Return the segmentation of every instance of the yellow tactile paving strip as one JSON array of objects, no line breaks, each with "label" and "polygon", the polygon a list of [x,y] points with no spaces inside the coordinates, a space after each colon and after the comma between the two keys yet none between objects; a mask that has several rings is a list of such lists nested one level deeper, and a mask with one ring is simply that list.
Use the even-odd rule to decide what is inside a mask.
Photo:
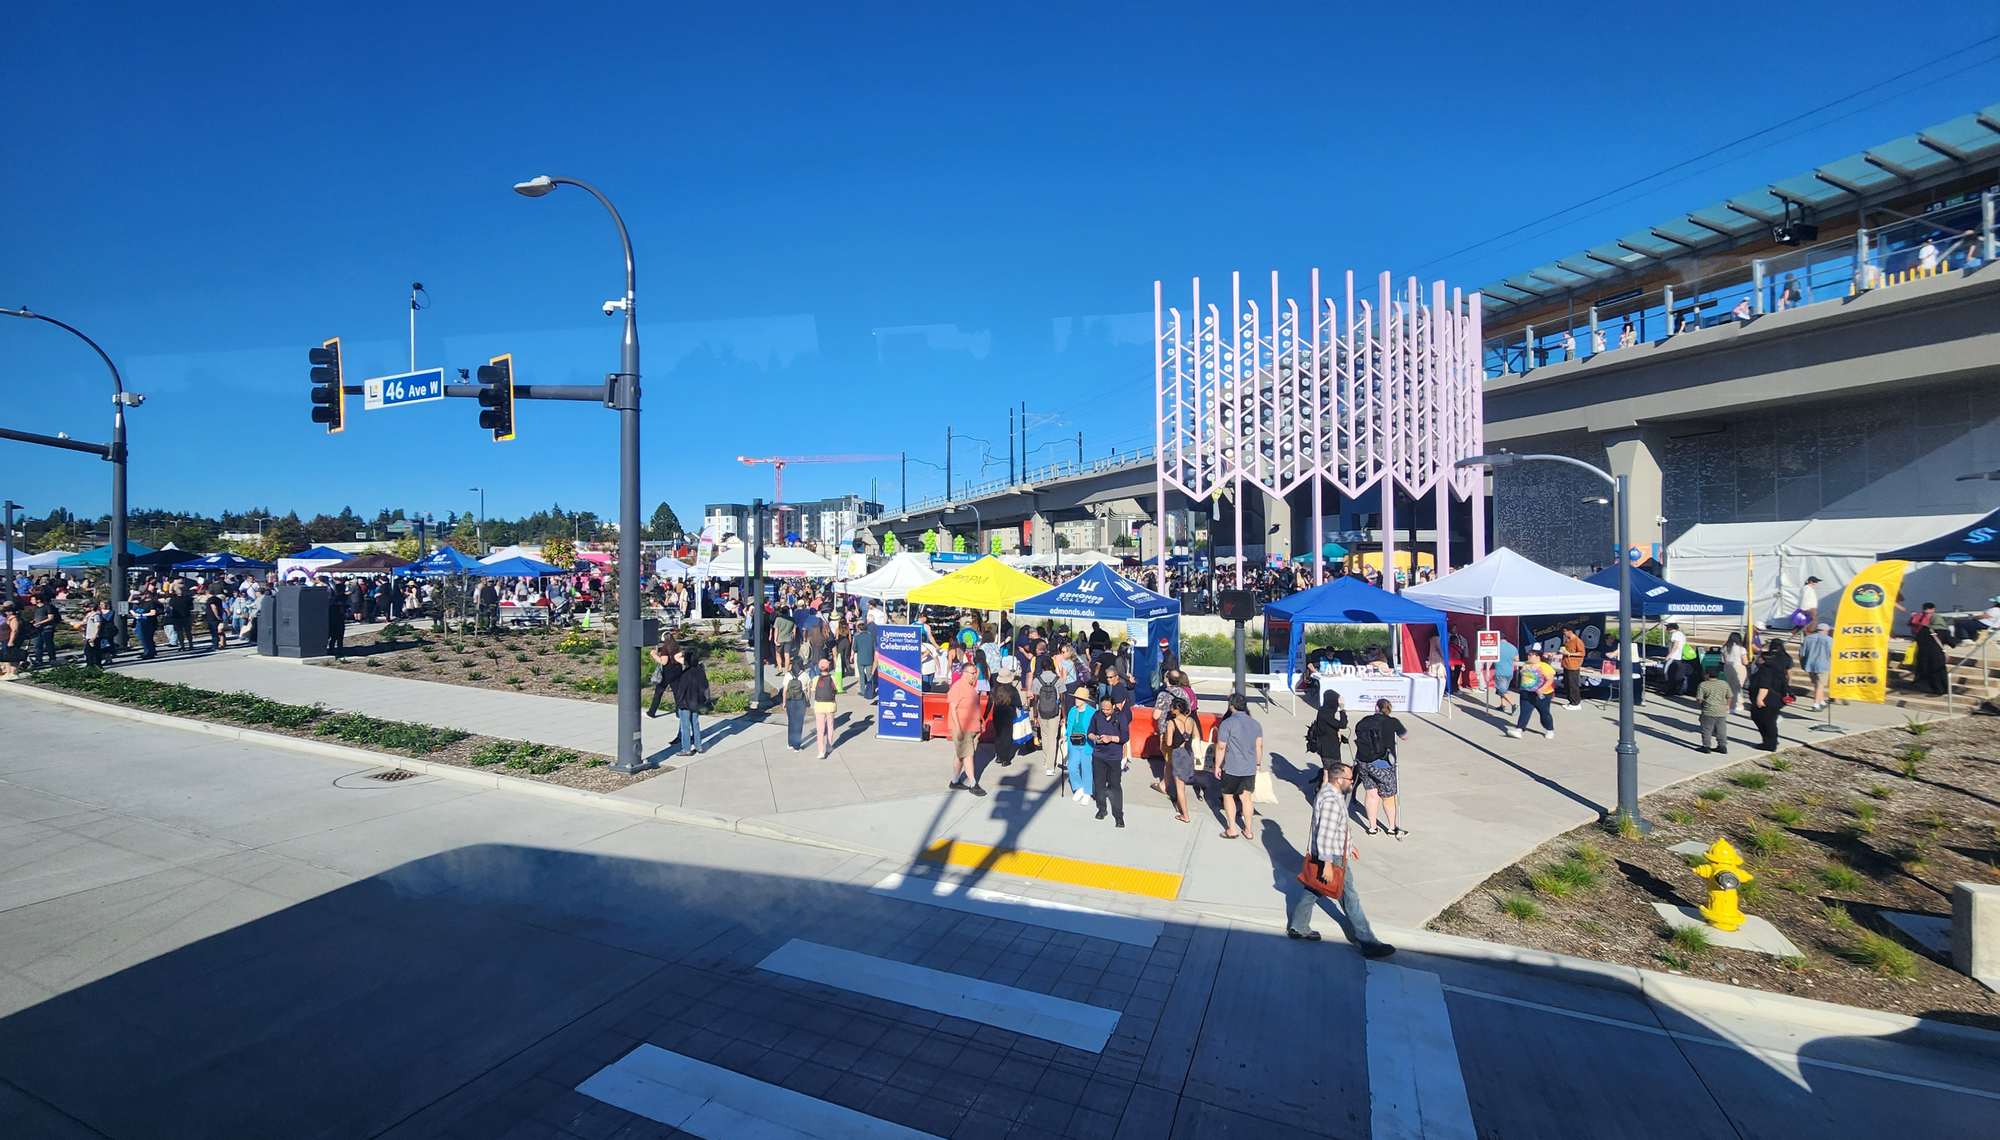
[{"label": "yellow tactile paving strip", "polygon": [[964,867],[976,867],[1005,874],[1172,900],[1177,898],[1183,879],[1180,875],[1004,848],[940,838],[920,854],[922,860]]}]

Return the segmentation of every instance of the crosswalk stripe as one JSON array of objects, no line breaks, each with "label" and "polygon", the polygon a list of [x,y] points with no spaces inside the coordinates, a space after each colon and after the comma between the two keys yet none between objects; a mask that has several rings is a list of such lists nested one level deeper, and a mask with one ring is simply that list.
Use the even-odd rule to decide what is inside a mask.
[{"label": "crosswalk stripe", "polygon": [[937,1140],[928,1134],[647,1044],[643,1044],[578,1085],[578,1091],[604,1102],[706,1140]]},{"label": "crosswalk stripe", "polygon": [[1367,1044],[1372,1140],[1475,1140],[1476,1135],[1440,978],[1434,973],[1369,960],[1366,979]]},{"label": "crosswalk stripe", "polygon": [[1163,922],[1053,901],[965,886],[942,879],[891,873],[871,889],[871,893],[963,912],[1151,948],[1164,930]]},{"label": "crosswalk stripe", "polygon": [[1120,1018],[1120,1012],[1028,990],[809,942],[793,939],[758,963],[761,969],[1002,1028],[1092,1052],[1101,1052]]}]

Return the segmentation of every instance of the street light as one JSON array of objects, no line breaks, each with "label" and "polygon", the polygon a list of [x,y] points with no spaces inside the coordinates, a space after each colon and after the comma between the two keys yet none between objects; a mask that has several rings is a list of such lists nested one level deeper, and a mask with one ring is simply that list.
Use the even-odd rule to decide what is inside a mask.
[{"label": "street light", "polygon": [[43,321],[68,331],[89,345],[102,359],[111,373],[114,387],[114,421],[109,453],[106,457],[112,465],[111,516],[109,542],[111,549],[108,565],[115,632],[114,643],[119,650],[125,646],[124,619],[128,608],[127,601],[127,460],[125,407],[138,407],[144,400],[143,396],[125,391],[116,365],[98,344],[79,330],[63,322],[22,307],[14,310],[0,309],[0,314]]},{"label": "street light", "polygon": [[1958,476],[1955,481],[1978,481],[1983,480],[2000,481],[2000,469],[1984,472],[1977,472]]},{"label": "street light", "polygon": [[484,544],[483,536],[484,502],[485,489],[480,487],[471,487],[467,490],[479,493],[479,511],[475,537],[480,549],[480,553],[483,557],[488,552]]},{"label": "street light", "polygon": [[961,509],[970,509],[975,517],[975,532],[972,553],[976,556],[984,552],[978,549],[983,539],[983,520],[975,503],[967,501],[962,503],[947,505],[944,509],[944,513],[955,513]]},{"label": "street light", "polygon": [[8,498],[4,504],[4,540],[5,550],[4,583],[4,593],[8,596],[14,596],[15,591],[14,554],[12,543],[14,524],[14,512],[23,509],[21,505]]},{"label": "street light", "polygon": [[635,264],[629,233],[619,213],[607,197],[591,185],[574,179],[543,175],[515,185],[514,190],[525,197],[540,198],[561,184],[570,184],[594,196],[606,208],[618,231],[625,259],[626,290],[622,299],[604,303],[605,314],[623,310],[624,326],[619,373],[607,377],[606,405],[620,412],[620,448],[619,639],[618,738],[612,769],[624,773],[636,772],[643,764],[641,698],[643,637],[640,627],[640,584],[642,573],[640,540],[640,364],[635,301]]},{"label": "street light", "polygon": [[1637,750],[1634,728],[1634,713],[1628,657],[1631,640],[1631,564],[1626,552],[1629,541],[1629,508],[1625,477],[1613,475],[1589,463],[1565,455],[1500,453],[1474,456],[1457,461],[1456,468],[1481,467],[1496,469],[1528,461],[1560,462],[1586,471],[1609,483],[1613,489],[1612,502],[1615,506],[1615,533],[1619,604],[1618,672],[1619,682],[1619,723],[1616,756],[1618,806],[1614,815],[1630,821],[1643,834],[1651,830],[1650,824],[1641,816],[1638,805]]}]

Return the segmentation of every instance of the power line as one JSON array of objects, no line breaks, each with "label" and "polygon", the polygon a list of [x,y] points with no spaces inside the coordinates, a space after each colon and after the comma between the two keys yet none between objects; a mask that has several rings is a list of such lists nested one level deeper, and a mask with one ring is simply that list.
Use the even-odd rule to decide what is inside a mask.
[{"label": "power line", "polygon": [[1483,240],[1420,264],[1414,271],[1419,271],[1553,220],[1764,136],[1899,81],[1951,58],[2000,40],[2000,34],[1995,34],[1934,58],[1896,75],[1863,88],[1659,170]]}]

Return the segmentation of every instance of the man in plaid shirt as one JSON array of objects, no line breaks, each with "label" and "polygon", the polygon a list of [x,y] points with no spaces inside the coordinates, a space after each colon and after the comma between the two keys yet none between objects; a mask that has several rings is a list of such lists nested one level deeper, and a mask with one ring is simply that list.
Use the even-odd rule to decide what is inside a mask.
[{"label": "man in plaid shirt", "polygon": [[[1313,809],[1310,857],[1321,862],[1358,860],[1359,855],[1348,835],[1350,799],[1354,784],[1355,771],[1352,766],[1342,765],[1325,770]],[[1394,953],[1394,947],[1375,938],[1359,899],[1353,874],[1345,875],[1340,902],[1341,913],[1366,958],[1382,958]],[[1288,924],[1288,937],[1295,940],[1320,941],[1322,936],[1310,926],[1319,896],[1303,887]]]}]

